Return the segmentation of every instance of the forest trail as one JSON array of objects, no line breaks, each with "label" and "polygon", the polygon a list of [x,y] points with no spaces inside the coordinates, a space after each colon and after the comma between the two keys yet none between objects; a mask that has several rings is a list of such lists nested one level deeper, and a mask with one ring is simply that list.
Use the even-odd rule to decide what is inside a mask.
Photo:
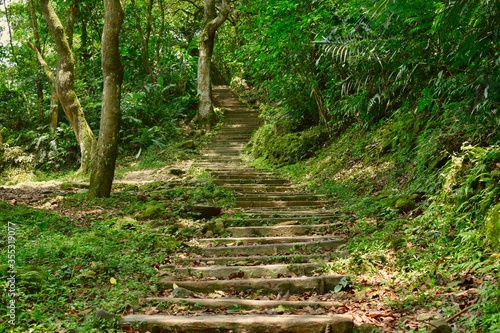
[{"label": "forest trail", "polygon": [[353,330],[353,319],[336,299],[335,289],[348,284],[342,275],[333,275],[325,270],[326,263],[337,257],[346,255],[342,249],[345,239],[337,230],[336,216],[325,207],[325,197],[304,192],[289,181],[273,174],[245,166],[243,155],[244,147],[259,124],[258,113],[240,102],[227,86],[214,87],[214,97],[217,106],[224,110],[225,120],[219,133],[208,145],[199,160],[193,163],[195,167],[207,170],[215,179],[215,184],[235,192],[235,208],[221,220],[214,222],[220,237],[216,237],[212,231],[207,231],[203,237],[192,241],[194,254],[188,257],[180,256],[161,268],[164,274],[159,286],[167,297],[149,298],[149,302],[168,304],[176,309],[175,313],[161,314],[134,314],[123,317],[121,321],[122,325],[140,326],[140,332],[318,332],[348,333]]}]

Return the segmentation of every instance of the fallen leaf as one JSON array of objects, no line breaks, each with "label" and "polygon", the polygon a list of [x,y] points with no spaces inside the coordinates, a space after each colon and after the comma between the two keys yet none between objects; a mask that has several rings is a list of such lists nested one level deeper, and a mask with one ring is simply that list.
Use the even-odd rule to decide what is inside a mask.
[{"label": "fallen leaf", "polygon": [[111,277],[110,280],[110,282],[112,285],[116,285],[117,284],[117,280],[113,277]]}]

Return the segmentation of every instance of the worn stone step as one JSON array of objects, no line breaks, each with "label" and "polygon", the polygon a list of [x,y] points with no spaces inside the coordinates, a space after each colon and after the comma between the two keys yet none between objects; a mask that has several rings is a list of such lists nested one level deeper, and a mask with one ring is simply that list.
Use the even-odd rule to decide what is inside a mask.
[{"label": "worn stone step", "polygon": [[285,186],[276,185],[258,184],[222,184],[218,185],[225,189],[238,192],[245,193],[264,193],[268,191],[272,191],[274,193],[280,192],[281,193],[296,191],[296,187],[292,184]]},{"label": "worn stone step", "polygon": [[243,309],[252,309],[275,308],[281,306],[287,309],[294,309],[306,307],[313,308],[321,308],[319,307],[330,309],[337,307],[342,304],[338,302],[323,301],[313,300],[315,301],[306,300],[256,300],[232,298],[225,297],[217,298],[184,298],[162,297],[150,297],[145,299],[145,301],[152,302],[161,302],[175,304],[187,304],[199,306],[203,306],[204,308],[224,310],[233,307],[237,307]]},{"label": "worn stone step", "polygon": [[230,315],[232,316],[220,315],[183,316],[149,315],[134,314],[121,318],[120,325],[131,325],[139,328],[141,332],[168,333],[166,332],[185,333],[245,333],[298,333],[323,333],[328,331],[332,333],[350,333],[354,326],[352,317],[348,315],[332,315],[330,316],[318,315]]},{"label": "worn stone step", "polygon": [[324,201],[255,201],[257,200],[251,201],[244,201],[236,200],[235,207],[242,208],[252,207],[256,208],[259,207],[263,208],[268,207],[296,207],[294,208],[303,207],[320,207],[324,206]]},{"label": "worn stone step", "polygon": [[288,217],[293,220],[296,217],[308,217],[312,219],[316,217],[325,216],[329,216],[332,214],[326,210],[322,209],[318,209],[314,210],[310,209],[304,209],[304,207],[299,207],[295,210],[294,207],[283,207],[279,210],[272,207],[268,208],[264,207],[258,208],[238,208],[242,213],[248,216],[252,216],[257,217],[257,216],[264,217]]},{"label": "worn stone step", "polygon": [[240,180],[257,180],[255,181],[264,180],[274,180],[287,181],[288,183],[288,180],[281,178],[271,174],[248,173],[244,172],[230,173],[219,172],[214,175],[215,176],[219,179],[224,179],[233,180],[231,179]]},{"label": "worn stone step", "polygon": [[202,157],[213,156],[219,156],[230,157],[243,155],[241,151],[233,150],[233,151],[213,150],[205,150],[201,155]]},{"label": "worn stone step", "polygon": [[271,185],[281,185],[288,184],[290,180],[276,178],[272,178],[270,179],[215,179],[214,182],[217,185],[224,185],[235,184],[233,185],[243,184],[247,185],[250,184]]},{"label": "worn stone step", "polygon": [[225,221],[230,225],[235,226],[239,226],[236,224],[243,224],[246,226],[267,226],[283,224],[291,225],[293,224],[300,225],[317,224],[312,222],[319,222],[323,221],[326,222],[330,222],[339,219],[337,215],[329,213],[324,214],[311,216],[288,216],[262,217],[251,214],[243,214],[239,216],[230,216],[226,217]]},{"label": "worn stone step", "polygon": [[261,201],[317,201],[328,197],[325,195],[305,194],[289,193],[266,193],[260,194],[246,193],[236,194],[236,200],[241,201],[252,201],[256,200]]},{"label": "worn stone step", "polygon": [[319,241],[314,243],[306,242],[297,242],[274,244],[248,245],[249,246],[232,246],[230,247],[226,246],[206,247],[201,249],[201,254],[205,256],[211,256],[215,257],[220,256],[257,255],[272,255],[295,254],[303,253],[309,251],[332,251],[337,249],[340,245],[344,243],[344,240],[340,239],[333,239],[331,240]]},{"label": "worn stone step", "polygon": [[213,176],[226,175],[232,175],[236,176],[241,175],[243,176],[248,175],[252,175],[271,176],[275,176],[275,174],[271,172],[259,170],[257,170],[245,168],[246,169],[238,170],[215,170],[211,173],[215,175]]},{"label": "worn stone step", "polygon": [[279,236],[301,236],[313,233],[330,233],[338,227],[338,224],[316,224],[312,225],[285,225],[263,226],[228,227],[224,230],[230,233],[234,237],[254,237],[258,236],[262,237]]},{"label": "worn stone step", "polygon": [[251,255],[239,256],[205,257],[178,258],[174,260],[180,265],[191,265],[194,263],[201,263],[208,265],[250,266],[264,264],[289,263],[305,263],[317,260],[322,260],[327,261],[331,258],[341,258],[346,254],[340,251],[338,252],[330,252],[310,254],[277,255]]},{"label": "worn stone step", "polygon": [[313,235],[311,236],[292,236],[256,237],[232,237],[210,238],[202,238],[198,239],[198,242],[203,245],[204,244],[211,244],[233,246],[238,245],[236,246],[256,245],[294,243],[318,242],[320,241],[331,240],[333,236],[325,235]]},{"label": "worn stone step", "polygon": [[211,277],[219,279],[244,278],[251,278],[274,277],[281,275],[285,276],[290,274],[294,274],[298,276],[310,276],[317,272],[321,271],[326,266],[316,263],[304,263],[300,264],[274,264],[254,266],[213,266],[191,267],[161,267],[161,269],[176,276],[189,276],[197,278],[204,278]]},{"label": "worn stone step", "polygon": [[306,292],[315,292],[322,294],[332,291],[344,276],[340,275],[333,275],[329,276],[302,277],[288,278],[270,278],[272,279],[260,278],[237,279],[229,280],[203,280],[187,281],[179,280],[173,281],[168,278],[159,280],[159,289],[164,290],[173,289],[173,285],[187,289],[194,292],[209,293],[218,290],[229,292],[245,292],[258,290],[262,293],[275,293],[279,291],[283,293],[300,294]]}]

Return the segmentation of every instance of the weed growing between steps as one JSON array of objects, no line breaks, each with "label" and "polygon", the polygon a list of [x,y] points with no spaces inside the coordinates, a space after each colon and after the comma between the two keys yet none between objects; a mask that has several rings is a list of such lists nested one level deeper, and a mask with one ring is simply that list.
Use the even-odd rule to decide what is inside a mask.
[{"label": "weed growing between steps", "polygon": [[[399,119],[395,117],[367,130],[354,125],[341,132],[333,134],[325,148],[309,152],[308,156],[288,164],[270,157],[277,148],[272,140],[259,140],[264,132],[255,134],[254,142],[259,142],[259,148],[250,144],[248,150],[254,157],[253,165],[263,169],[273,170],[292,178],[309,190],[329,195],[331,207],[341,216],[346,216],[345,229],[349,236],[349,258],[335,261],[330,268],[332,272],[350,274],[356,283],[356,294],[371,301],[375,295],[378,301],[401,315],[399,331],[424,332],[425,322],[422,313],[450,319],[458,332],[484,331],[493,332],[500,330],[499,248],[500,149],[497,145],[481,146],[481,133],[463,129],[459,123],[445,124],[446,119]],[[302,149],[302,140],[290,143],[287,150]],[[420,324],[410,324],[410,318],[421,320]]]},{"label": "weed growing between steps", "polygon": [[[76,184],[64,183],[65,194],[56,198],[55,194],[30,203],[47,209],[34,209],[22,204],[23,198],[40,195],[41,190],[23,193],[3,188],[2,197],[10,203],[0,201],[0,242],[7,245],[9,223],[16,225],[15,246],[15,264],[16,276],[15,295],[16,313],[15,326],[10,325],[5,312],[0,316],[0,332],[27,332],[117,332],[117,320],[106,321],[95,318],[96,310],[101,309],[115,315],[121,315],[125,311],[139,307],[138,300],[153,292],[158,279],[158,264],[185,247],[184,243],[194,235],[199,235],[207,223],[182,216],[186,205],[213,205],[226,207],[232,204],[231,193],[216,187],[208,180],[192,185],[189,180],[173,182],[155,182],[144,185],[117,185],[112,197],[89,202]],[[0,249],[0,274],[4,280],[9,274],[7,246]],[[7,293],[8,284],[2,282],[0,303],[5,310],[11,299]],[[48,202],[52,212],[48,211],[44,200]]]}]

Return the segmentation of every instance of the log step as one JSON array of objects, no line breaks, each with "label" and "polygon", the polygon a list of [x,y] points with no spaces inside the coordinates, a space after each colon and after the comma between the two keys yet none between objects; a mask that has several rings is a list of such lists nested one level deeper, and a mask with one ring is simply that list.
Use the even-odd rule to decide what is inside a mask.
[{"label": "log step", "polygon": [[319,242],[332,239],[332,236],[301,236],[281,237],[235,237],[213,238],[201,238],[197,240],[201,244],[214,244],[221,245],[223,244],[228,246],[241,245],[243,246],[261,244],[259,245],[268,244],[278,244],[289,243],[287,244],[314,242]]},{"label": "log step", "polygon": [[299,277],[291,278],[273,278],[269,279],[259,278],[237,279],[231,280],[219,280],[173,281],[169,278],[161,279],[158,285],[161,290],[168,290],[174,288],[174,284],[179,287],[187,289],[194,292],[208,293],[220,290],[230,292],[250,292],[258,290],[262,293],[275,293],[280,290],[283,293],[289,292],[291,294],[300,294],[306,292],[315,292],[322,294],[334,290],[335,286],[345,277],[341,275],[333,275],[331,276]]},{"label": "log step", "polygon": [[332,233],[330,232],[339,226],[336,224],[316,224],[312,225],[285,225],[263,226],[253,227],[249,226],[241,227],[229,227],[224,230],[229,233],[234,237],[258,237],[285,236],[301,236],[313,233]]},{"label": "log step", "polygon": [[314,272],[321,271],[324,266],[317,263],[307,263],[303,264],[280,264],[251,266],[215,266],[193,267],[176,267],[167,269],[168,273],[175,276],[189,276],[199,278],[205,278],[210,277],[220,279],[243,278],[252,278],[275,277],[279,275],[285,276],[293,273],[298,276],[311,276]]},{"label": "log step", "polygon": [[299,254],[308,251],[332,251],[338,248],[345,241],[338,239],[340,240],[331,240],[312,243],[306,242],[300,242],[276,244],[253,245],[247,246],[234,246],[230,247],[226,246],[209,247],[201,249],[202,256],[232,256],[263,255]]},{"label": "log step", "polygon": [[276,315],[272,316],[260,315],[232,315],[234,316],[220,315],[184,316],[150,315],[135,314],[124,317],[120,322],[121,325],[132,325],[139,328],[143,332],[147,331],[158,333],[176,332],[177,333],[220,333],[224,332],[241,333],[279,333],[324,333],[328,326],[331,333],[350,333],[354,326],[352,317],[348,315],[335,315],[331,316],[309,315]]},{"label": "log step", "polygon": [[306,307],[315,308],[323,307],[331,309],[339,306],[338,302],[319,301],[315,300],[315,301],[306,300],[302,301],[298,300],[255,300],[232,298],[223,297],[211,299],[209,298],[184,298],[162,297],[151,297],[144,300],[151,302],[162,302],[176,304],[187,304],[201,306],[211,309],[225,309],[236,306],[243,309],[251,309],[274,308],[281,306],[288,309],[293,309]]}]

